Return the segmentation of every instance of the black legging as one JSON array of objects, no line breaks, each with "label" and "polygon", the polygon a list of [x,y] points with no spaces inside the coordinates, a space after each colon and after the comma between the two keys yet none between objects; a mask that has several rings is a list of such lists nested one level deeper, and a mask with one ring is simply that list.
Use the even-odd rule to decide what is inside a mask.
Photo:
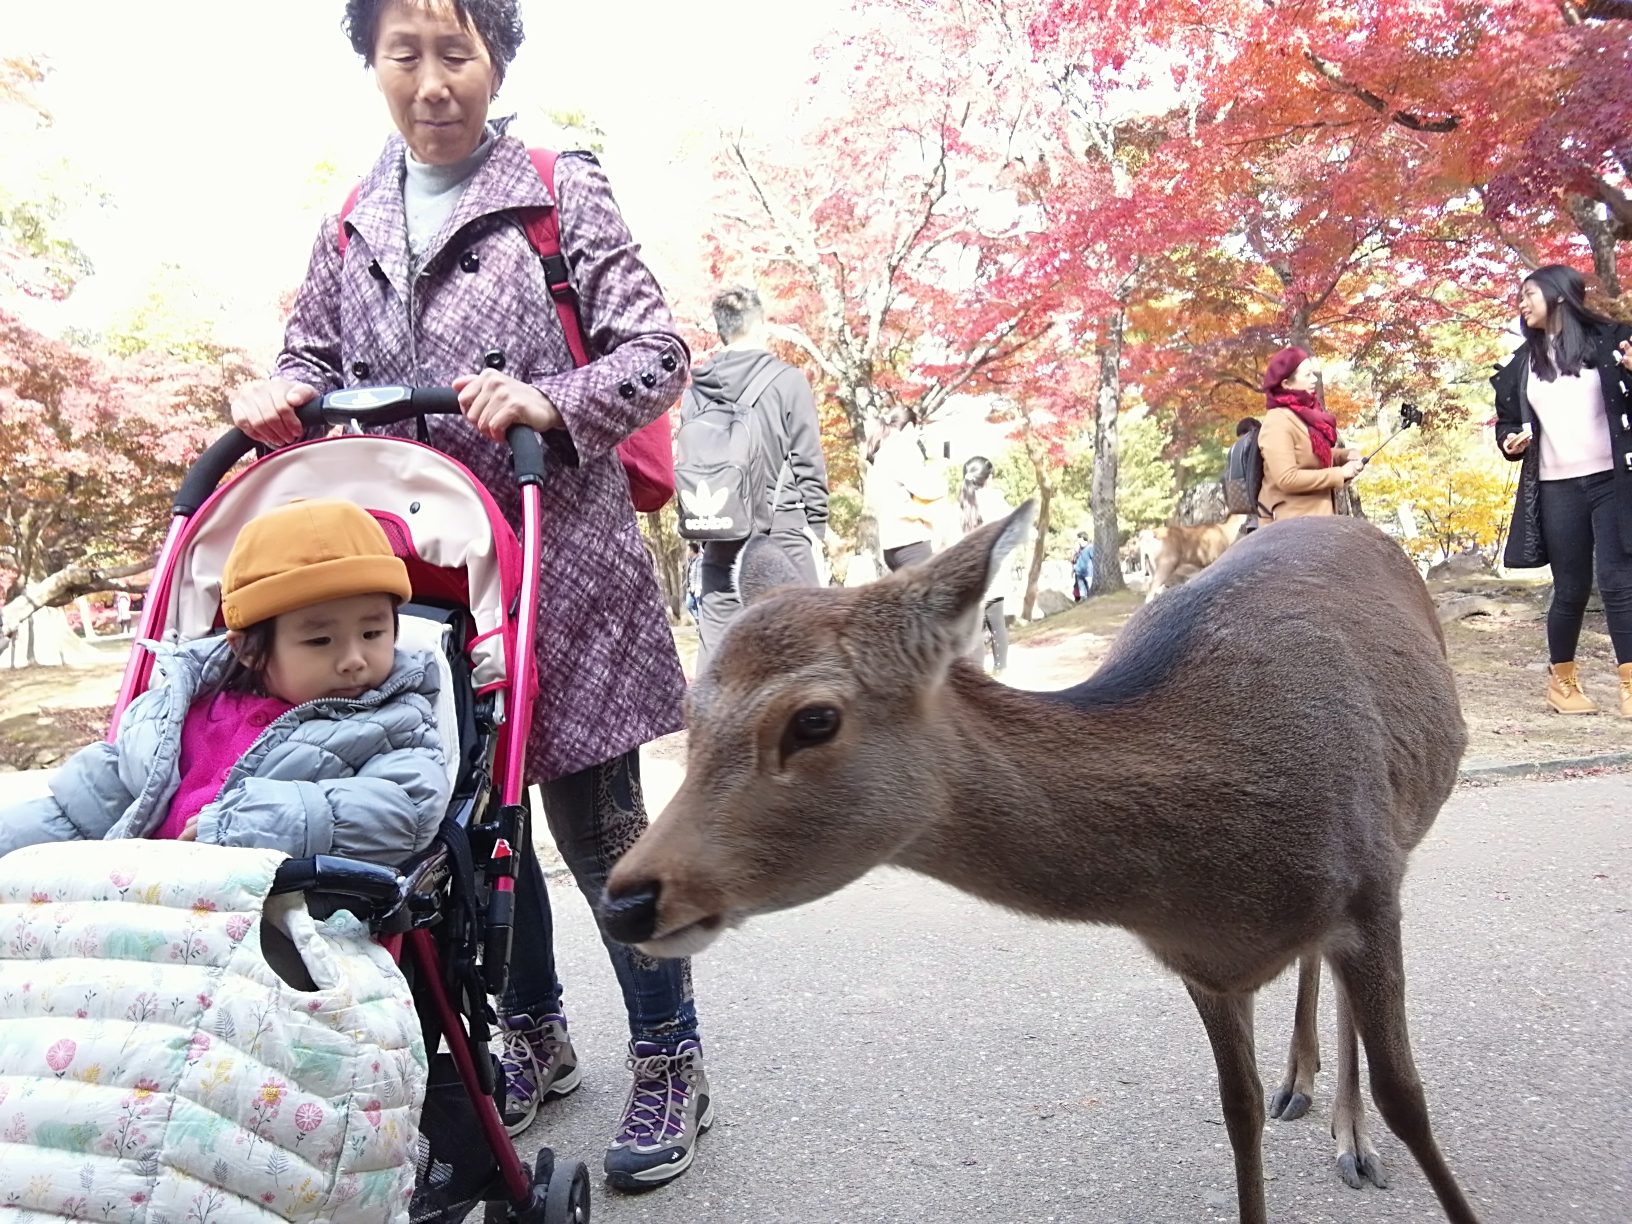
[{"label": "black legging", "polygon": [[1577,478],[1540,482],[1541,527],[1553,575],[1554,593],[1547,620],[1549,652],[1552,663],[1573,662],[1592,582],[1595,550],[1599,587],[1618,664],[1632,662],[1632,557],[1625,550],[1617,519],[1613,473],[1608,471]]},{"label": "black legging", "polygon": [[883,558],[886,566],[892,573],[906,566],[918,565],[928,561],[934,553],[929,541],[918,541],[894,548],[883,550]]}]

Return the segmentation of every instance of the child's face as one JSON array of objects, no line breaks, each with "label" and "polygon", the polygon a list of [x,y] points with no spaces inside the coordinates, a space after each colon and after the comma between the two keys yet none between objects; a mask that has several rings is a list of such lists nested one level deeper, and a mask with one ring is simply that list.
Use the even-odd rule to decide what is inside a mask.
[{"label": "child's face", "polygon": [[392,597],[382,593],[347,597],[314,604],[276,618],[270,659],[262,677],[267,694],[295,706],[321,698],[353,698],[379,686],[389,677],[393,665],[395,609]]}]

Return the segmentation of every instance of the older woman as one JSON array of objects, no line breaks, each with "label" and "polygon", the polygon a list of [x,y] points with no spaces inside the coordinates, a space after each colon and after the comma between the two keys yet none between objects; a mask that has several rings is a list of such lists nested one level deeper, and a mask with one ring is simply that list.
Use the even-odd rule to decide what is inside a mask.
[{"label": "older woman", "polygon": [[1301,516],[1335,514],[1334,493],[1363,469],[1360,452],[1337,447],[1336,417],[1322,407],[1314,394],[1319,380],[1319,364],[1302,348],[1288,347],[1277,353],[1268,365],[1263,382],[1267,410],[1258,439],[1264,467],[1259,502],[1266,522]]},{"label": "older woman", "polygon": [[[487,113],[523,37],[515,0],[347,0],[344,25],[356,52],[373,71],[396,130],[359,188],[349,214],[322,223],[271,379],[242,387],[232,404],[235,423],[264,444],[288,444],[301,436],[294,409],[320,393],[358,384],[453,385],[465,415],[431,420],[431,441],[479,475],[512,521],[519,524],[519,496],[508,472],[505,430],[518,422],[539,431],[555,461],[543,492],[538,653],[539,691],[529,749],[529,778],[541,783],[549,826],[581,889],[594,903],[612,864],[646,826],[638,770],[638,746],[680,728],[683,679],[654,576],[642,546],[617,444],[668,409],[684,386],[689,357],[654,278],[641,261],[602,171],[587,155],[560,159],[552,195],[521,143]],[[630,1018],[633,1085],[604,1165],[613,1186],[644,1189],[684,1173],[712,1115],[686,961],[658,961],[608,943]],[[567,1032],[552,953],[547,893],[529,845],[521,873],[512,989],[503,1001],[508,1124],[516,1134],[530,1123],[541,1101],[576,1089],[581,1074]],[[559,209],[561,241],[593,361],[576,369],[538,258],[518,222],[519,211]]]}]

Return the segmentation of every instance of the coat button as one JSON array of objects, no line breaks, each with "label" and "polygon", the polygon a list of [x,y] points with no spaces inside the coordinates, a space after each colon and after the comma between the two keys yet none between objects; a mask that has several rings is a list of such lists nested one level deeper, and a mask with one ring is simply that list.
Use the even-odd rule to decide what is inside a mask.
[{"label": "coat button", "polygon": [[618,390],[621,397],[625,399],[631,399],[636,395],[636,390],[632,381],[626,380],[620,384]]},{"label": "coat button", "polygon": [[352,363],[351,370],[353,377],[360,381],[367,380],[370,376],[371,372],[371,368],[368,362],[361,360],[357,360]]},{"label": "coat button", "polygon": [[502,371],[506,365],[506,355],[502,349],[495,348],[489,350],[483,354],[482,363],[485,368]]},{"label": "coat button", "polygon": [[230,778],[232,770],[230,766],[229,768],[223,770],[221,774],[221,778],[223,782],[227,781]]},{"label": "coat button", "polygon": [[268,725],[268,717],[262,712],[257,711],[251,714],[247,720],[252,726],[261,727]]},{"label": "coat button", "polygon": [[475,250],[467,250],[460,256],[460,268],[467,273],[474,274],[480,269],[480,256]]},{"label": "coat button", "polygon": [[656,375],[649,371],[645,371],[640,376],[640,381],[644,387],[649,389],[654,387],[657,381]]},{"label": "coat button", "polygon": [[671,353],[665,353],[662,357],[660,363],[663,369],[668,372],[673,372],[677,367],[678,362],[675,356]]}]

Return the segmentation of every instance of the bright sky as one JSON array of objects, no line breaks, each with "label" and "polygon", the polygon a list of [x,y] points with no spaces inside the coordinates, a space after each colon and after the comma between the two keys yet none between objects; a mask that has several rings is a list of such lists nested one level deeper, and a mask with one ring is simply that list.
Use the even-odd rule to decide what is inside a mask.
[{"label": "bright sky", "polygon": [[[61,228],[88,253],[97,271],[63,304],[28,304],[29,321],[53,334],[71,326],[100,330],[139,302],[164,263],[178,264],[200,291],[200,309],[220,311],[221,338],[264,354],[277,347],[276,301],[303,273],[319,216],[337,207],[350,183],[370,166],[391,126],[383,101],[339,28],[342,0],[48,0],[0,0],[0,54],[40,54],[53,70],[40,95],[56,124],[24,147],[0,143],[0,177],[21,195],[42,151],[111,196],[111,207],[79,206]],[[674,282],[696,255],[710,190],[709,158],[721,127],[765,128],[782,120],[808,88],[814,46],[847,20],[850,0],[758,5],[722,0],[597,0],[592,4],[521,0],[527,39],[492,113],[519,115],[514,132],[536,144],[559,139],[541,112],[580,109],[607,131],[604,163],[632,228],[661,279]],[[326,161],[339,168],[326,182],[314,173]]]}]

